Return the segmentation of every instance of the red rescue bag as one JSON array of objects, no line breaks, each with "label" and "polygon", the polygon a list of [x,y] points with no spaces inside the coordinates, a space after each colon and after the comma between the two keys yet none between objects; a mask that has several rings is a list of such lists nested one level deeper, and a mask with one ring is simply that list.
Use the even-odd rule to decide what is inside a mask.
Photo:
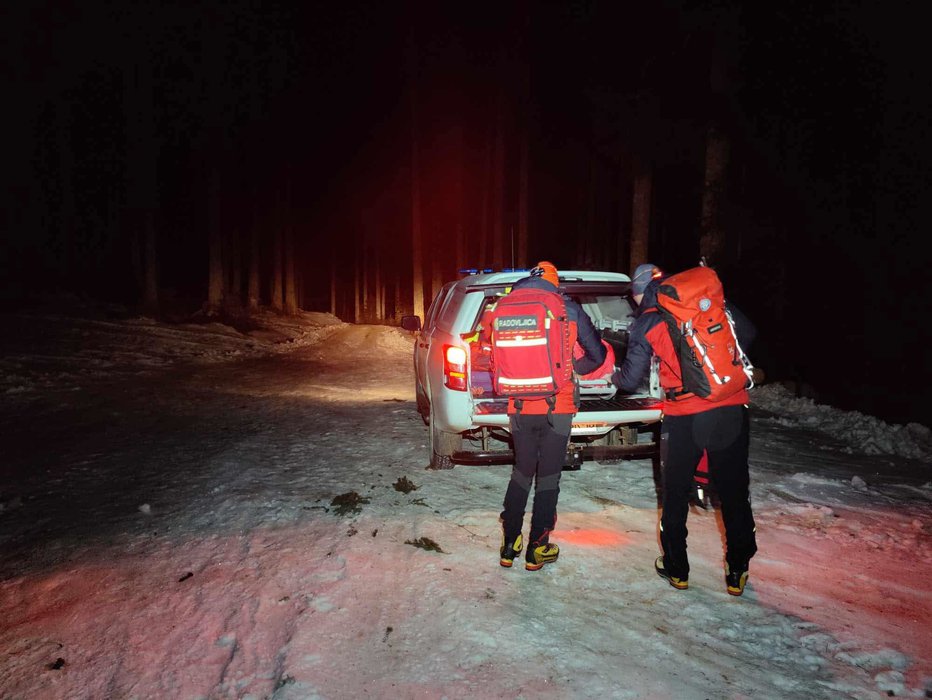
[{"label": "red rescue bag", "polygon": [[491,330],[493,385],[495,393],[516,398],[538,398],[555,396],[573,377],[571,325],[567,318],[565,303],[561,295],[547,290],[518,288],[499,300],[491,312],[492,323]]}]

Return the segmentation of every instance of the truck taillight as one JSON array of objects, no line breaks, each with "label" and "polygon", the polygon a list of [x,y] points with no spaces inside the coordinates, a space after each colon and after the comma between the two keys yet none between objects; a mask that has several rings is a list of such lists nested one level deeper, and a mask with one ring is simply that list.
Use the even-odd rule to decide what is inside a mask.
[{"label": "truck taillight", "polygon": [[454,390],[467,391],[467,386],[466,367],[467,355],[465,349],[459,346],[445,345],[443,347],[444,373],[444,382],[446,387]]}]

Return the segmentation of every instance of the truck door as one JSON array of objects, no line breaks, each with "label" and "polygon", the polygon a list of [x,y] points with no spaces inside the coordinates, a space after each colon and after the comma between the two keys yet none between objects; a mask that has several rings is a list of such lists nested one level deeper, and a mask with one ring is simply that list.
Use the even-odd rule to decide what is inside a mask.
[{"label": "truck door", "polygon": [[436,326],[436,319],[443,304],[456,282],[450,282],[439,291],[430,305],[426,314],[424,325],[417,337],[415,349],[415,365],[416,377],[426,395],[430,396],[429,378],[427,364],[428,353]]}]

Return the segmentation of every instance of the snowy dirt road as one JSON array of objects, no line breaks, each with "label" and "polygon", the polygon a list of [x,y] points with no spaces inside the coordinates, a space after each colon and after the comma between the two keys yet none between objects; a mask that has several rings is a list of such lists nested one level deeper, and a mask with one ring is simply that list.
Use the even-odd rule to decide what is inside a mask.
[{"label": "snowy dirt road", "polygon": [[562,558],[538,573],[498,567],[499,513],[508,467],[460,467],[444,472],[425,471],[427,430],[413,409],[410,339],[395,329],[344,324],[327,327],[316,342],[287,353],[90,380],[74,391],[47,391],[4,403],[0,497],[0,698],[814,698],[928,697],[932,684],[928,567],[932,562],[928,464],[851,453],[814,433],[787,427],[771,413],[755,412],[751,479],[761,547],[743,598],[725,593],[717,511],[693,511],[690,517],[691,589],[676,592],[655,575],[657,499],[650,461],[592,464],[564,475],[557,534]]}]

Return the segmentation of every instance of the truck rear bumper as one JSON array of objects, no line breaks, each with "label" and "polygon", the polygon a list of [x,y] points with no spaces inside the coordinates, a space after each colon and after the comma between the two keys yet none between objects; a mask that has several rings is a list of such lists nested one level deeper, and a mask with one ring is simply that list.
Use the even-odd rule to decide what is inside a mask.
[{"label": "truck rear bumper", "polygon": [[[595,400],[584,400],[573,420],[572,437],[594,437],[603,436],[615,428],[624,425],[648,425],[658,422],[661,418],[661,401],[647,397]],[[473,417],[473,427],[482,427],[509,428],[506,399],[477,403]]]},{"label": "truck rear bumper", "polygon": [[[608,459],[628,459],[654,457],[658,454],[658,444],[653,442],[628,445],[581,445],[570,443],[564,469],[578,469],[583,461],[596,461]],[[453,453],[451,457],[455,463],[469,465],[502,465],[514,463],[514,454],[510,449],[487,451],[458,451]]]}]

